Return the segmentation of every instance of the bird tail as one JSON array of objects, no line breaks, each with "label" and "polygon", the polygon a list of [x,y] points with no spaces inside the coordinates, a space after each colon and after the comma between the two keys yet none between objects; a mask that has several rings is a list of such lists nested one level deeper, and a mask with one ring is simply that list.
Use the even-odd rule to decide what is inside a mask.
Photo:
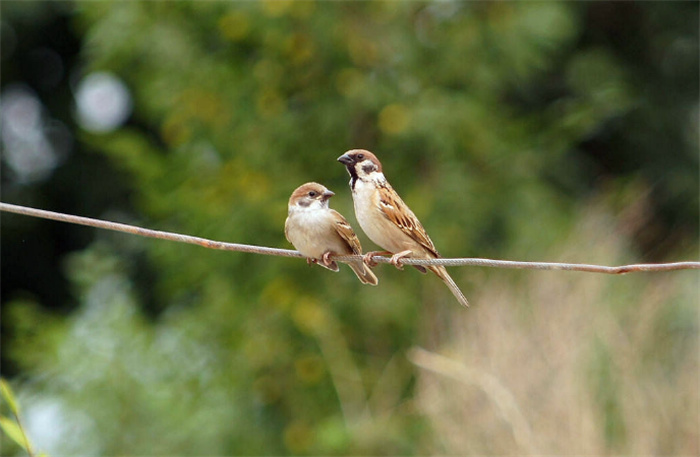
[{"label": "bird tail", "polygon": [[467,299],[454,281],[443,266],[430,266],[428,268],[444,281],[447,286],[462,306],[469,307],[469,304]]},{"label": "bird tail", "polygon": [[378,279],[371,269],[362,262],[353,262],[348,264],[354,272],[360,281],[364,284],[377,285],[378,283]]}]

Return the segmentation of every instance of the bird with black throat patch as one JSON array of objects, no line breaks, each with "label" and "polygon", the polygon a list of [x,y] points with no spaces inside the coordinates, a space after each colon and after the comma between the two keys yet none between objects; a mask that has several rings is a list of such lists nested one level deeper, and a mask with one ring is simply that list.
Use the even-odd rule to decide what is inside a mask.
[{"label": "bird with black throat patch", "polygon": [[[342,215],[329,207],[329,199],[335,194],[322,185],[314,182],[310,182],[302,185],[293,192],[288,202],[288,216],[285,222],[285,235],[288,241],[302,254],[307,257],[307,262],[316,263],[335,272],[339,271],[338,263],[329,258],[334,255],[362,255],[362,248],[360,242],[352,228]],[[365,262],[360,260],[347,263],[363,284],[378,285],[378,279]]]},{"label": "bird with black throat patch", "polygon": [[[426,259],[436,259],[441,257],[419,220],[388,182],[383,172],[382,164],[372,152],[361,149],[353,149],[340,156],[337,160],[346,166],[351,178],[350,183],[357,221],[365,233],[373,242],[392,255],[390,262],[398,268],[402,268],[401,259],[405,258]],[[428,269],[438,276],[447,286],[461,305],[469,306],[467,299],[443,266],[436,265],[424,266],[412,265],[424,274]],[[367,264],[375,253],[371,252],[365,255]]]}]

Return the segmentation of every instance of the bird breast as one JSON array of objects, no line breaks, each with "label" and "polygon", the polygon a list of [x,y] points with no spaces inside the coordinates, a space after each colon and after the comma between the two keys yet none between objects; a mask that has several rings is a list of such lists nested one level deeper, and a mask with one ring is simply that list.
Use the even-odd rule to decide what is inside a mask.
[{"label": "bird breast", "polygon": [[351,253],[348,247],[339,236],[335,228],[335,222],[330,211],[317,209],[311,210],[297,209],[290,213],[287,222],[288,228],[287,232],[290,240],[297,250],[305,256],[318,259],[322,257],[325,252],[330,251],[340,254],[346,254]]},{"label": "bird breast", "polygon": [[357,220],[362,229],[369,238],[376,244],[382,248],[393,253],[401,252],[405,250],[409,250],[416,251],[416,244],[409,236],[405,234],[381,213],[378,200],[379,194],[376,189],[376,185],[372,182],[368,183],[362,180],[358,180],[353,191],[353,200]]}]

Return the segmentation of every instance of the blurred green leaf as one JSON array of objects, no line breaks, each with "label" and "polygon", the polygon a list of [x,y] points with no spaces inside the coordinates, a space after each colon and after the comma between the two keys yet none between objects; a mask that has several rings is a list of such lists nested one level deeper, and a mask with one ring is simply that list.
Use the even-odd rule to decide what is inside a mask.
[{"label": "blurred green leaf", "polygon": [[13,392],[10,386],[4,378],[0,378],[0,393],[3,399],[7,402],[10,409],[15,416],[19,415],[19,408],[17,403]]},{"label": "blurred green leaf", "polygon": [[10,419],[4,416],[0,416],[0,426],[5,434],[9,437],[26,451],[27,449],[27,444],[25,435],[21,428],[17,423]]}]

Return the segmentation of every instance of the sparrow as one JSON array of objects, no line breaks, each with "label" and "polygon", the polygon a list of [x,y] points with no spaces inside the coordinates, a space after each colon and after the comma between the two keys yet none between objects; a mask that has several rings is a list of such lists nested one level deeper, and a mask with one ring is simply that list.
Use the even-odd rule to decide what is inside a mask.
[{"label": "sparrow", "polygon": [[[361,244],[352,228],[342,215],[329,207],[329,199],[335,194],[322,185],[314,182],[310,182],[302,185],[293,192],[288,202],[288,216],[285,222],[285,235],[288,241],[301,253],[306,256],[308,263],[316,263],[332,271],[339,271],[338,264],[329,257],[333,255],[362,255]],[[378,285],[378,279],[365,262],[360,260],[347,263],[363,284]]]},{"label": "sparrow", "polygon": [[[401,258],[434,259],[441,257],[427,233],[418,219],[389,183],[383,173],[382,165],[373,153],[362,149],[353,149],[340,156],[337,160],[346,166],[351,178],[350,183],[356,217],[362,229],[371,240],[392,255],[391,263],[401,269]],[[425,267],[413,265],[424,274],[428,269],[442,279],[461,305],[469,306],[466,298],[443,266],[434,265]],[[372,253],[365,254],[365,261],[370,265]]]}]

